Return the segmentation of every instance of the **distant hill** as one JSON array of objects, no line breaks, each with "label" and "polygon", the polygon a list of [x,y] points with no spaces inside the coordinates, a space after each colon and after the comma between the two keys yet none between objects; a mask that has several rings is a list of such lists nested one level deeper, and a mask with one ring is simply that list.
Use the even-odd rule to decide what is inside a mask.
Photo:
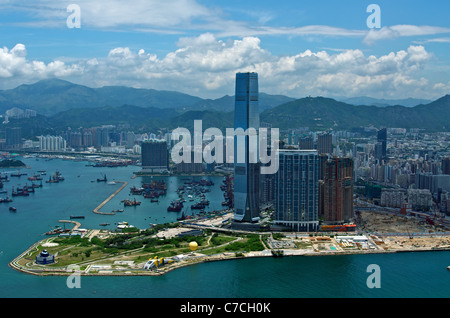
[{"label": "distant hill", "polygon": [[340,130],[371,125],[379,127],[420,128],[432,131],[450,131],[450,95],[447,95],[437,100],[425,105],[419,105],[414,107],[396,106],[381,107],[371,106],[356,106],[323,97],[305,98],[286,103],[265,111],[261,115],[261,121],[267,122],[271,123],[273,127],[277,127],[285,129],[303,127],[308,127],[313,130],[329,129]]},{"label": "distant hill", "polygon": [[[450,131],[450,95],[447,95],[431,103],[414,107],[396,106],[381,107],[371,106],[355,106],[324,97],[308,97],[288,102],[264,111],[260,115],[261,122],[266,122],[281,129],[293,129],[301,127],[308,127],[312,130],[324,130],[328,129],[343,130],[372,125],[378,127],[421,128],[431,131]],[[234,112],[207,110],[178,111],[174,109],[167,110],[155,108],[146,108],[128,105],[124,105],[117,107],[109,106],[91,109],[86,108],[69,110],[47,118],[53,127],[62,128],[66,126],[77,127],[88,127],[105,124],[129,124],[133,127],[162,128],[173,129],[177,127],[183,127],[193,130],[194,120],[203,120],[203,129],[210,127],[217,127],[225,133],[225,129],[233,127],[234,119]]]},{"label": "distant hill", "polygon": [[[217,99],[206,99],[199,102],[186,108],[186,110],[202,110],[221,111],[230,112],[234,110],[235,97],[227,95]],[[264,93],[259,93],[259,111],[262,112],[266,110],[285,103],[290,101],[294,101],[296,99],[281,95],[271,95]]]},{"label": "distant hill", "polygon": [[[127,124],[132,130],[149,131],[159,128],[173,129],[179,127],[193,128],[194,120],[199,119],[203,120],[203,129],[210,127],[217,127],[225,133],[225,128],[233,128],[234,116],[234,97],[229,95],[216,99],[205,99],[176,92],[137,89],[119,86],[115,87],[91,88],[60,80],[44,80],[31,85],[22,85],[14,89],[0,91],[0,110],[12,108],[12,105],[23,109],[30,108],[38,111],[38,116],[25,119],[10,118],[9,126],[23,126],[23,135],[29,137],[41,134],[57,133],[68,128],[90,127],[108,124]],[[371,125],[379,127],[421,128],[430,131],[450,131],[450,94],[437,100],[412,107],[402,106],[390,106],[382,107],[361,105],[357,106],[330,98],[320,97],[310,97],[295,99],[285,96],[260,93],[260,121],[268,123],[283,130],[308,127],[312,130],[323,130],[327,129],[344,130]]]},{"label": "distant hill", "polygon": [[8,109],[15,107],[32,109],[36,111],[40,114],[50,116],[60,112],[76,108],[94,108],[108,106],[120,106],[125,104],[143,107],[172,108],[179,108],[192,105],[202,100],[201,98],[177,92],[165,91],[159,91],[151,89],[138,89],[121,86],[111,86],[99,88],[91,88],[66,81],[57,79],[47,79],[29,85],[27,84],[21,85],[13,89],[0,91],[0,113],[4,113]]},{"label": "distant hill", "polygon": [[[77,108],[96,108],[108,106],[118,107],[124,105],[132,105],[147,108],[174,109],[182,111],[200,110],[219,111],[234,111],[234,97],[227,95],[217,99],[205,99],[173,91],[162,91],[151,89],[140,89],[122,86],[107,86],[99,88],[92,88],[58,79],[48,79],[39,81],[33,84],[24,84],[12,89],[0,91],[0,115],[10,108],[17,107],[23,109],[32,109],[42,115],[51,116],[61,112]],[[295,99],[285,96],[260,93],[260,112]]]},{"label": "distant hill", "polygon": [[352,98],[335,98],[336,100],[350,104],[358,106],[360,105],[371,106],[383,107],[401,105],[399,106],[413,107],[422,104],[427,104],[431,102],[431,100],[410,98],[404,99],[389,100],[385,99],[379,99],[368,97],[354,97]]},{"label": "distant hill", "polygon": [[152,107],[142,107],[131,105],[124,105],[120,106],[107,106],[95,108],[74,108],[49,117],[49,120],[55,128],[64,129],[64,127],[78,128],[79,127],[91,127],[109,124],[115,125],[124,124],[129,124],[134,127],[153,127],[159,125],[166,125],[166,121],[172,118],[178,113],[173,109],[164,109]]}]

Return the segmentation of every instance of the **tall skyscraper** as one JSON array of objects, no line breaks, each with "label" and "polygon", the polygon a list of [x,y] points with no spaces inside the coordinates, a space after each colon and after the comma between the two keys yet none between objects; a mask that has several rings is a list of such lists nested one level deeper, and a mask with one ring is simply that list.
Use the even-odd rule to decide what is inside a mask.
[{"label": "tall skyscraper", "polygon": [[[238,136],[234,136],[234,220],[240,222],[254,222],[259,220],[260,211],[259,206],[259,180],[260,168],[258,160],[258,146],[257,137],[255,143],[249,142],[253,139],[246,134],[243,138],[244,139],[243,146],[240,141],[242,138]],[[235,130],[241,128],[245,132],[249,132],[248,128],[253,128],[257,131],[259,130],[258,91],[258,77],[257,73],[236,73],[234,126]]]},{"label": "tall skyscraper", "polygon": [[278,172],[275,175],[275,182],[274,209],[275,213],[274,220],[274,224],[287,226],[297,231],[316,231],[319,225],[318,216],[318,200],[319,195],[318,188],[318,158],[316,150],[288,150],[283,149],[278,152],[279,166]]},{"label": "tall skyscraper", "polygon": [[324,222],[331,224],[341,224],[349,221],[354,216],[353,201],[353,162],[352,158],[344,157],[332,157],[322,162],[323,180],[320,181],[320,189],[319,216],[323,218]]}]

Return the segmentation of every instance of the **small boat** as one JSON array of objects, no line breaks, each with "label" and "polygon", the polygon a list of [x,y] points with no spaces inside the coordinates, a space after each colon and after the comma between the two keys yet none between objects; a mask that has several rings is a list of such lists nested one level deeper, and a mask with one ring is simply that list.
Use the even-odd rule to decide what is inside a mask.
[{"label": "small boat", "polygon": [[9,211],[15,212],[18,210],[14,207],[9,207]]},{"label": "small boat", "polygon": [[7,203],[12,202],[12,198],[11,200],[8,196],[6,199],[0,198],[0,203]]},{"label": "small boat", "polygon": [[447,266],[447,270],[450,270],[450,266]]},{"label": "small boat", "polygon": [[136,201],[136,199],[132,200],[123,200],[124,206],[136,206],[141,204],[141,202],[140,201]]},{"label": "small boat", "polygon": [[84,216],[72,216],[71,214],[70,219],[83,219],[86,217]]},{"label": "small boat", "polygon": [[102,179],[98,178],[97,177],[97,182],[107,182],[107,180],[106,173]]},{"label": "small boat", "polygon": [[101,223],[100,226],[105,226],[110,225],[110,223]]}]

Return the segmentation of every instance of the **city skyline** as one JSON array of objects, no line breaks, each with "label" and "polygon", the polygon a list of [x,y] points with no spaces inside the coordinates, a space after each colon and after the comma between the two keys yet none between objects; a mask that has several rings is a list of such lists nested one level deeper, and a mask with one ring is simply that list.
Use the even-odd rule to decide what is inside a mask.
[{"label": "city skyline", "polygon": [[[68,18],[76,12],[65,3],[42,0],[29,5],[24,1],[0,1],[0,16],[2,36],[0,55],[0,89],[12,88],[24,83],[33,83],[40,79],[57,77],[92,87],[119,85],[166,90],[177,90],[206,98],[216,98],[233,92],[234,73],[242,71],[256,71],[264,81],[260,91],[300,98],[308,95],[336,97],[343,94],[347,97],[364,96],[379,98],[418,98],[435,99],[448,93],[450,87],[448,51],[450,28],[446,15],[448,3],[431,6],[427,2],[351,1],[343,4],[330,1],[300,3],[289,1],[276,4],[268,1],[242,3],[213,1],[175,0],[165,3],[149,1],[138,1],[125,5],[118,1],[100,1],[93,4],[83,0],[73,3],[79,7],[80,28],[69,27]],[[372,14],[366,10],[373,3],[380,7],[380,28],[371,28],[367,21]]]}]

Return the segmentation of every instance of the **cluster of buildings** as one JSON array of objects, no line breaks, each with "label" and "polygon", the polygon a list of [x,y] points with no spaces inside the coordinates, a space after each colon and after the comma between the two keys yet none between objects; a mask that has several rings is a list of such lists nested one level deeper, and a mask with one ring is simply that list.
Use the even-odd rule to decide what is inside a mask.
[{"label": "cluster of buildings", "polygon": [[2,133],[0,137],[0,149],[11,150],[21,150],[51,152],[66,152],[81,151],[124,154],[140,155],[142,143],[149,140],[164,138],[164,136],[151,133],[138,134],[113,125],[104,125],[99,127],[83,128],[75,130],[69,129],[58,135],[47,135],[37,136],[34,140],[24,139],[24,133],[21,127],[7,127]]},{"label": "cluster of buildings", "polygon": [[[352,158],[333,156],[332,151],[332,134],[324,133],[317,136],[316,147],[311,136],[299,139],[297,145],[294,137],[285,141],[277,153],[278,169],[274,174],[260,174],[261,162],[255,163],[248,162],[234,164],[234,222],[252,223],[259,220],[261,206],[272,202],[274,211],[273,224],[281,228],[288,228],[298,231],[319,231],[319,220],[329,224],[343,224],[349,222],[354,217],[353,204],[353,162]],[[256,73],[237,73],[236,78],[235,129],[242,128],[244,131],[251,127],[259,130],[258,91],[258,78]],[[243,154],[247,159],[251,149],[248,135]]]},{"label": "cluster of buildings", "polygon": [[[236,224],[258,223],[261,209],[270,205],[274,208],[273,223],[281,228],[289,228],[301,231],[318,231],[319,224],[340,225],[351,222],[354,215],[354,192],[375,205],[399,209],[407,207],[414,210],[450,212],[450,133],[425,133],[419,129],[362,127],[348,131],[338,131],[330,130],[322,132],[310,131],[308,127],[285,130],[281,130],[280,147],[277,154],[278,170],[272,174],[261,174],[262,162],[245,162],[223,163],[189,162],[171,163],[170,152],[175,143],[170,132],[136,134],[127,130],[125,126],[104,125],[104,126],[65,131],[60,136],[39,136],[37,141],[22,141],[20,128],[6,128],[5,137],[0,143],[0,148],[15,149],[27,148],[48,151],[88,150],[139,155],[141,159],[143,173],[196,174],[217,171],[233,174],[233,186],[234,220]],[[234,130],[241,128],[245,131],[249,128],[271,127],[266,123],[260,123],[258,105],[258,75],[254,73],[237,73],[236,80]],[[245,150],[239,149],[244,158],[248,158],[252,151],[247,135]],[[377,190],[370,193],[363,193],[367,187]],[[235,155],[237,151],[237,142],[235,142]]]}]

